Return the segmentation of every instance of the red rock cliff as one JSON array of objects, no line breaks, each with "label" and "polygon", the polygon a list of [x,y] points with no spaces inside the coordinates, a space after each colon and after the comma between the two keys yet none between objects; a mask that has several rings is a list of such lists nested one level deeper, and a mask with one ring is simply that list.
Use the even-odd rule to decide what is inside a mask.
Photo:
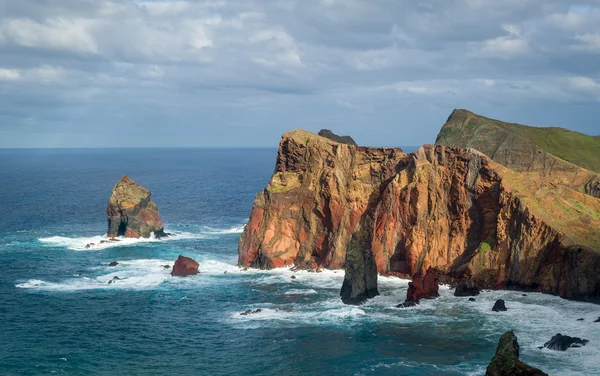
[{"label": "red rock cliff", "polygon": [[391,273],[409,276],[432,267],[442,272],[458,276],[468,275],[486,286],[518,286],[572,298],[593,299],[600,297],[600,278],[595,272],[600,265],[597,246],[600,242],[600,200],[564,187],[555,187],[550,183],[521,178],[519,173],[505,168],[475,150],[426,145],[415,153],[405,154],[400,149],[370,148],[340,144],[305,131],[293,131],[284,135],[280,144],[275,173],[266,189],[257,195],[249,222],[239,242],[239,265],[268,268],[294,264],[303,267],[342,268],[346,259],[346,251],[354,233],[361,232],[360,239],[367,239],[379,273]]}]

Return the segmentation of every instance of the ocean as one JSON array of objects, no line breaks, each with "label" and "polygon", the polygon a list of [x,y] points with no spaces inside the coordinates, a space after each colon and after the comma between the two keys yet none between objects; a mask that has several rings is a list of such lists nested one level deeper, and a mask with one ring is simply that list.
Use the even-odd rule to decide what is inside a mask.
[{"label": "ocean", "polygon": [[[237,269],[237,242],[250,213],[255,194],[265,187],[274,169],[277,149],[0,149],[0,375],[475,375],[483,375],[502,333],[514,328],[521,346],[521,359],[553,375],[600,375],[600,323],[593,323],[600,315],[600,306],[536,293],[508,291],[484,291],[474,302],[454,297],[448,287],[441,286],[441,297],[409,309],[394,308],[405,298],[408,281],[390,277],[379,277],[381,295],[361,306],[346,306],[338,299],[344,271],[296,272],[285,269],[266,271]],[[85,244],[102,240],[106,231],[106,206],[112,187],[124,173],[152,191],[167,231],[176,234],[168,239],[126,240],[85,249]],[[537,348],[558,332],[591,340],[587,346],[562,352]],[[179,254],[198,260],[201,274],[184,278],[171,277],[163,265],[172,265]],[[509,311],[497,313],[491,311],[495,299],[504,298]],[[249,309],[262,309],[258,314],[239,315]],[[107,266],[112,260],[120,263],[115,267]],[[116,275],[122,280],[107,284]]]}]

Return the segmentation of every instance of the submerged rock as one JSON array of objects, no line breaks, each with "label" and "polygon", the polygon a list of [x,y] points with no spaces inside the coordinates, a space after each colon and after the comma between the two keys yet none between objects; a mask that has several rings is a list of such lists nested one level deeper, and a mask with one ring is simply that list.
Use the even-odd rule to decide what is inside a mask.
[{"label": "submerged rock", "polygon": [[590,341],[576,337],[572,337],[564,335],[559,333],[551,338],[551,340],[545,343],[544,347],[554,350],[565,351],[570,347],[577,348],[585,345]]},{"label": "submerged rock", "polygon": [[111,284],[119,280],[120,280],[122,279],[117,276],[116,276],[114,277],[110,280],[109,279],[108,284]]},{"label": "submerged rock", "polygon": [[171,272],[171,276],[178,276],[183,277],[191,275],[199,274],[199,264],[194,259],[180,255],[176,261]]},{"label": "submerged rock", "polygon": [[113,261],[109,263],[108,266],[110,267],[114,267],[120,264],[116,261]]},{"label": "submerged rock", "polygon": [[168,236],[164,231],[164,227],[159,215],[157,206],[151,199],[151,191],[141,186],[125,175],[116,183],[110,196],[107,208],[108,226],[108,237],[113,238],[119,236],[138,238],[142,237],[146,238],[150,237],[152,233],[158,238]]},{"label": "submerged rock", "polygon": [[254,310],[249,309],[245,311],[239,314],[243,316],[254,314],[256,314],[262,312],[262,309],[258,309]]},{"label": "submerged rock", "polygon": [[547,374],[540,370],[524,363],[519,360],[519,345],[516,336],[512,330],[502,335],[499,341],[495,355],[492,359],[486,371],[486,376],[548,376]]},{"label": "submerged rock", "polygon": [[473,302],[477,300],[476,299],[472,297],[468,299],[470,300],[469,301]]},{"label": "submerged rock", "polygon": [[507,311],[507,309],[505,305],[505,301],[502,299],[498,299],[495,303],[492,309],[492,311],[497,312],[503,311]]},{"label": "submerged rock", "polygon": [[476,296],[480,294],[480,290],[478,286],[476,286],[474,282],[471,280],[463,280],[458,283],[454,292],[454,296],[461,297],[472,296]]}]

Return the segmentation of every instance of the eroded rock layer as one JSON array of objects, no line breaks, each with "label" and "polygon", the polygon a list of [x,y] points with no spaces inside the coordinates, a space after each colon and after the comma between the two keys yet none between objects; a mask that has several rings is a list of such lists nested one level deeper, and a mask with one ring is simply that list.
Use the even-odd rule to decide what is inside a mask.
[{"label": "eroded rock layer", "polygon": [[[600,265],[597,246],[600,242],[600,200],[562,186],[558,189],[547,182],[521,178],[519,173],[503,167],[476,150],[426,145],[413,154],[405,154],[399,149],[357,147],[343,144],[303,131],[293,131],[284,135],[280,144],[275,173],[266,189],[257,195],[250,219],[239,242],[239,265],[266,268],[286,266],[342,268],[348,255],[352,265],[367,258],[351,253],[370,249],[378,273],[410,276],[431,268],[458,278],[471,277],[485,287],[515,286],[580,299],[597,299],[600,295],[600,278],[595,272]],[[367,246],[356,247],[355,239],[368,242]]]}]

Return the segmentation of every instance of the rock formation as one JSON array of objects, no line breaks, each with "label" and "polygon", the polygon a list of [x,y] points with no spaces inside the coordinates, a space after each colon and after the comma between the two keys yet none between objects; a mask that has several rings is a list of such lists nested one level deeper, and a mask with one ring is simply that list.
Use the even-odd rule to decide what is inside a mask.
[{"label": "rock formation", "polygon": [[505,305],[505,301],[502,299],[498,299],[495,303],[493,307],[492,306],[492,311],[497,312],[507,311],[507,309]]},{"label": "rock formation", "polygon": [[464,279],[466,280],[461,280],[458,284],[455,289],[454,296],[460,297],[471,296],[476,296],[480,294],[480,289],[476,286],[474,282],[469,279]]},{"label": "rock formation", "polygon": [[547,374],[536,368],[530,366],[524,363],[519,360],[519,345],[516,336],[512,330],[502,335],[499,341],[495,355],[492,359],[486,371],[486,376],[548,376]]},{"label": "rock formation", "polygon": [[554,336],[549,341],[544,344],[544,347],[554,350],[565,351],[569,348],[577,348],[585,345],[590,341],[576,337],[572,337],[564,335],[559,333]]},{"label": "rock formation", "polygon": [[175,262],[172,269],[171,274],[173,276],[186,277],[184,276],[194,275],[199,273],[199,264],[194,259],[180,255]]},{"label": "rock formation", "polygon": [[432,268],[429,268],[425,274],[417,273],[413,276],[412,280],[408,285],[406,301],[399,306],[408,307],[419,303],[421,299],[431,299],[439,296],[438,290],[439,290],[437,274]]},{"label": "rock formation", "polygon": [[321,129],[318,134],[318,135],[329,139],[340,143],[345,144],[356,146],[358,146],[357,145],[353,138],[349,136],[340,136],[327,129]]},{"label": "rock formation", "polygon": [[153,232],[155,237],[160,238],[168,235],[164,232],[164,227],[159,215],[157,206],[151,199],[151,191],[141,186],[125,175],[116,183],[110,196],[107,208],[108,226],[108,231],[107,235],[112,238],[118,236],[122,236],[136,238],[149,238]]},{"label": "rock formation", "polygon": [[[298,129],[284,135],[280,143],[275,172],[268,186],[256,196],[250,219],[239,241],[239,266],[269,268],[295,265],[301,268],[347,268],[342,295],[358,302],[375,294],[373,269],[382,274],[393,274],[408,277],[431,267],[458,280],[470,275],[477,285],[487,288],[515,287],[555,294],[574,299],[600,299],[600,253],[600,200],[563,186],[559,187],[546,180],[524,179],[521,174],[501,166],[476,150],[426,145],[414,153],[406,154],[399,149],[359,147],[340,143]],[[376,268],[371,268],[372,257]]]}]

